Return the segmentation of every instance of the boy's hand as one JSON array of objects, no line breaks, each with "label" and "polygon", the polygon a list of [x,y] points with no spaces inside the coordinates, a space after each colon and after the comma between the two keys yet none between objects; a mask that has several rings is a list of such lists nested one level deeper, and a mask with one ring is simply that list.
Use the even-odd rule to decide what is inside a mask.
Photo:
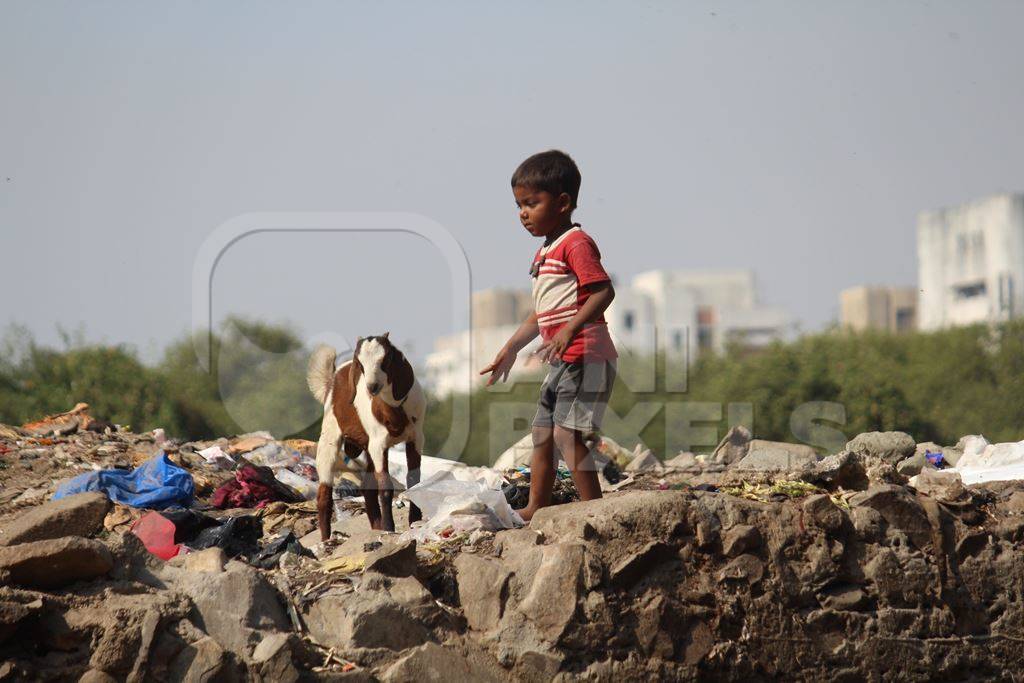
[{"label": "boy's hand", "polygon": [[539,347],[536,353],[545,363],[550,363],[554,360],[560,359],[571,341],[573,334],[567,324],[550,340]]},{"label": "boy's hand", "polygon": [[480,376],[489,372],[492,373],[486,384],[488,386],[492,385],[499,378],[504,382],[507,378],[509,373],[515,362],[517,355],[504,346],[498,353],[492,363],[479,372]]}]

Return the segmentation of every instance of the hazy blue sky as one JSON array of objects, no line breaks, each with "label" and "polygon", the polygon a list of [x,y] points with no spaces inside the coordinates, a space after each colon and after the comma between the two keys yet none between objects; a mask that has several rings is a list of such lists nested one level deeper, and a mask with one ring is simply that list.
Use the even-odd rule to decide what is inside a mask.
[{"label": "hazy blue sky", "polygon": [[[532,152],[558,146],[574,155],[584,175],[578,218],[599,242],[607,267],[620,281],[652,268],[751,267],[758,275],[764,302],[787,307],[811,330],[836,317],[839,290],[860,283],[914,284],[916,212],[998,192],[1024,190],[1023,2],[494,3],[252,3],[0,2],[0,261],[3,271],[0,325],[20,321],[45,342],[56,341],[56,326],[84,326],[88,339],[135,344],[148,358],[187,329],[190,320],[192,267],[199,245],[223,221],[253,211],[399,211],[419,213],[445,226],[466,250],[475,287],[524,286],[535,241],[518,224],[507,179],[518,162]],[[330,331],[352,336],[389,330],[419,357],[451,326],[451,282],[443,256],[425,240],[395,235],[265,235],[244,239],[226,253],[214,279],[216,317],[232,311],[295,323],[304,335]]]}]

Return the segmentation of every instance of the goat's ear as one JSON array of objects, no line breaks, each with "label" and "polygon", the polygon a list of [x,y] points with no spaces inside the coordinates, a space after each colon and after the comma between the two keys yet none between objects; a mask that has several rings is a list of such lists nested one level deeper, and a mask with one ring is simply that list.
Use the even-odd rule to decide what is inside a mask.
[{"label": "goat's ear", "polygon": [[389,330],[388,332],[384,332],[381,336],[381,338],[387,340],[389,337]]},{"label": "goat's ear", "polygon": [[359,337],[356,342],[355,349],[353,353],[353,359],[349,369],[349,386],[351,398],[351,403],[354,403],[359,379],[362,373],[362,367],[358,357],[363,338]]},{"label": "goat's ear", "polygon": [[414,379],[414,374],[412,366],[404,356],[397,348],[393,348],[394,357],[390,367],[389,377],[391,384],[391,392],[394,399],[401,401],[407,396],[413,385]]}]

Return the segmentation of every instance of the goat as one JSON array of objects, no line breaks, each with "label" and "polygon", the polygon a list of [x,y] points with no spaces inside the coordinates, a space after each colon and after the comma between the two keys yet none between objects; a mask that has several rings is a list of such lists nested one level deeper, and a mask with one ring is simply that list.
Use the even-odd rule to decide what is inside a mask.
[{"label": "goat", "polygon": [[[393,489],[388,467],[388,448],[405,442],[408,470],[406,486],[411,487],[420,481],[420,462],[424,439],[423,425],[426,403],[424,392],[415,377],[410,362],[384,335],[357,339],[352,360],[337,366],[337,352],[324,344],[313,351],[306,380],[314,396],[325,407],[316,458],[319,483],[317,498],[318,520],[322,541],[330,539],[334,480],[336,473],[348,468],[342,454],[358,464],[363,451],[369,456],[360,472],[361,488],[371,529],[395,530],[392,511]],[[409,523],[422,519],[418,506],[410,505]]]}]

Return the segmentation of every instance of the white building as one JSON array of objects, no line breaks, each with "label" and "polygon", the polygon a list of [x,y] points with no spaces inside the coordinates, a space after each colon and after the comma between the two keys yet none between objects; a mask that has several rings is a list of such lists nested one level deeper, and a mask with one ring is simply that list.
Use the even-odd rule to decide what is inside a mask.
[{"label": "white building", "polygon": [[[629,286],[615,285],[616,296],[605,315],[617,349],[645,355],[661,351],[692,361],[703,351],[724,351],[728,343],[735,341],[749,347],[758,347],[789,336],[793,328],[792,318],[784,310],[758,305],[754,275],[748,270],[717,270],[713,271],[650,271],[636,276]],[[491,360],[528,314],[532,303],[528,292],[512,290],[485,290],[473,294],[473,332],[464,331],[436,339],[434,351],[425,359],[425,386],[439,395],[466,390],[467,381],[478,386],[486,380],[477,373]],[[542,371],[541,363],[528,355],[540,344],[539,338],[521,352],[512,376]]]},{"label": "white building", "polygon": [[982,322],[996,322],[1019,316],[1024,310],[1024,195],[1001,194],[955,207],[921,213],[918,220],[919,298],[919,326],[924,330]]},{"label": "white building", "polygon": [[774,340],[788,338],[794,327],[793,320],[787,312],[779,308],[763,306],[757,300],[755,279],[752,270],[732,270],[672,271],[659,270],[642,273],[634,277],[629,288],[616,288],[616,297],[606,314],[612,335],[618,347],[642,353],[663,350],[668,354],[685,355],[691,362],[703,351],[723,352],[731,341],[750,347],[761,347]]}]

